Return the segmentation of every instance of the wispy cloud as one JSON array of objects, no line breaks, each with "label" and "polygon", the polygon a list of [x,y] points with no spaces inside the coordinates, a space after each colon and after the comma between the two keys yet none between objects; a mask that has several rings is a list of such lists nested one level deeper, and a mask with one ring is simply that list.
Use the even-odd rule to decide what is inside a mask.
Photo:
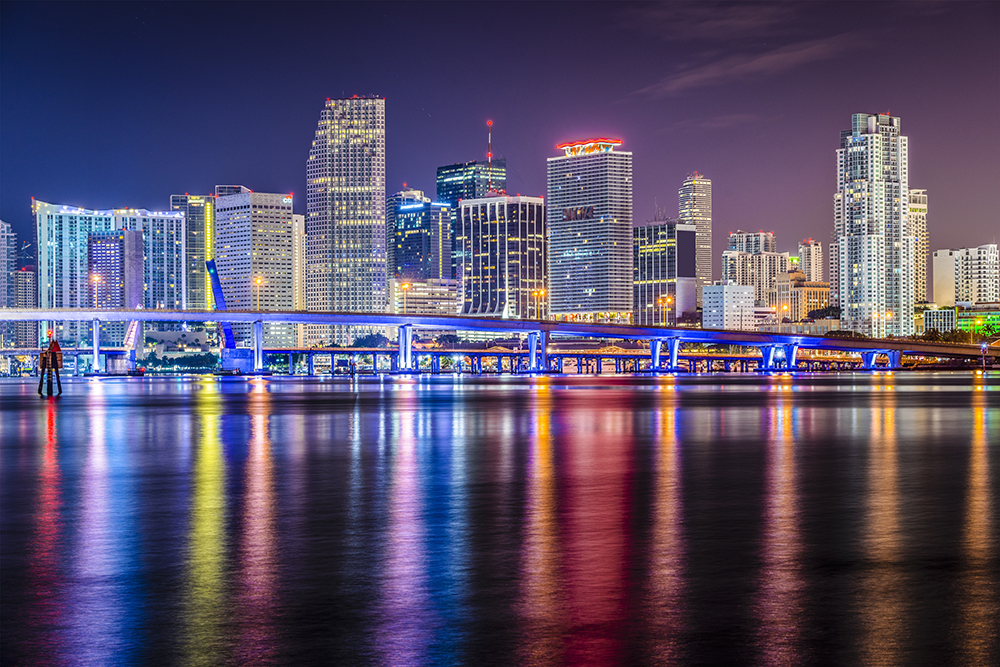
[{"label": "wispy cloud", "polygon": [[637,90],[634,94],[661,97],[673,95],[691,89],[728,83],[732,81],[773,76],[811,63],[830,59],[857,45],[858,39],[849,33],[833,37],[796,43],[762,53],[733,55],[712,62],[684,68],[662,79],[658,82]]},{"label": "wispy cloud", "polygon": [[691,2],[635,5],[627,8],[624,12],[625,21],[651,34],[665,39],[681,41],[726,41],[745,36],[759,38],[763,35],[784,34],[804,9],[800,4],[791,2],[773,3]]}]

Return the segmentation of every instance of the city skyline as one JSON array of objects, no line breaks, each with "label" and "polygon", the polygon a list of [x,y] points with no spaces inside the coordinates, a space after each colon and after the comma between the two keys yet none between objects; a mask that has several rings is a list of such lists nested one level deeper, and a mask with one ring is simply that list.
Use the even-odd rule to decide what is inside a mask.
[{"label": "city skyline", "polygon": [[[316,6],[263,7],[252,17],[225,17],[242,25],[268,17],[276,21],[274,48],[294,42],[287,56],[269,61],[270,47],[246,56],[248,68],[286,81],[290,95],[240,97],[225,83],[216,91],[182,91],[171,84],[200,72],[227,70],[229,37],[220,34],[216,44],[164,66],[157,49],[194,10],[186,6],[39,6],[5,3],[0,52],[0,148],[0,214],[23,238],[31,232],[30,197],[88,208],[141,207],[159,210],[170,193],[203,191],[219,182],[243,182],[260,191],[305,193],[304,147],[315,128],[315,110],[325,97],[378,94],[386,98],[386,191],[395,193],[403,184],[432,193],[437,166],[486,158],[486,119],[494,120],[493,155],[506,158],[510,194],[544,195],[545,161],[557,143],[589,136],[620,136],[635,156],[634,220],[652,219],[655,204],[673,216],[673,194],[686,173],[697,170],[714,181],[713,273],[729,232],[739,229],[774,229],[783,252],[805,236],[829,243],[832,152],[844,118],[853,113],[889,110],[905,120],[912,153],[910,180],[934,195],[934,206],[928,217],[929,248],[977,246],[993,240],[1000,203],[1000,106],[997,101],[997,5],[962,3],[962,10],[942,5],[867,5],[864,28],[843,5],[733,5],[710,3],[697,7],[588,5],[571,18],[550,5],[532,6],[537,20],[523,39],[598,21],[611,33],[634,38],[602,61],[587,54],[542,76],[530,65],[550,52],[531,45],[490,81],[470,81],[470,64],[456,63],[453,84],[398,77],[399,57],[413,41],[412,25],[464,26],[483,19],[485,7],[426,5],[393,7],[390,47],[346,68],[329,66],[359,43],[354,36],[313,63],[309,14]],[[134,61],[122,69],[105,66],[117,54],[99,38],[113,33],[144,41],[133,48]],[[870,55],[873,43],[891,47],[895,78],[857,68]],[[341,16],[360,19],[390,11],[389,5],[336,7]],[[52,106],[38,90],[62,90],[75,104]],[[497,82],[518,93],[504,100],[487,93]],[[109,108],[109,89],[131,100],[119,110]],[[838,83],[848,76],[861,79],[846,95]],[[435,71],[432,63],[419,57],[406,67]],[[207,5],[197,13],[208,20],[223,8]],[[960,113],[964,121],[945,124],[941,119]],[[657,65],[629,67],[640,60]],[[971,60],[987,67],[964,67]]]}]

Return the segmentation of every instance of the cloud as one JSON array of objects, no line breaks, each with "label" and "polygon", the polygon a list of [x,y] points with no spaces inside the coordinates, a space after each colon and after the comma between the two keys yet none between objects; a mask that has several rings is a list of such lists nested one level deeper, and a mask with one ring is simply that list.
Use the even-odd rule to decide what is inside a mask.
[{"label": "cloud", "polygon": [[727,83],[737,80],[773,76],[811,63],[830,59],[856,45],[858,41],[854,35],[849,33],[833,37],[796,43],[763,53],[732,55],[713,62],[685,68],[653,84],[638,90],[633,94],[660,97],[674,95],[687,90]]},{"label": "cloud", "polygon": [[796,3],[756,3],[699,2],[695,3],[673,3],[631,6],[624,11],[626,22],[662,39],[685,41],[730,41],[735,38],[750,37],[757,39],[762,36],[786,33],[802,12],[803,8]]}]

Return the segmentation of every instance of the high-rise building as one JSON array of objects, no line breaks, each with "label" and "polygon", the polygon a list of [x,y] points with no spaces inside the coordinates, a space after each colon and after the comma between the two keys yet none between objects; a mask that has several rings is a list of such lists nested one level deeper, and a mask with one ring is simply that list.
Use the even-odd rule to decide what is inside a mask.
[{"label": "high-rise building", "polygon": [[544,201],[538,197],[516,196],[495,196],[461,201],[458,217],[458,228],[464,245],[461,249],[462,264],[462,314],[522,319],[547,319],[547,288],[545,212]]},{"label": "high-rise building", "polygon": [[[18,247],[16,235],[10,224],[0,220],[0,308],[14,307],[16,303],[16,285],[15,270],[17,266]],[[12,322],[0,322],[0,347],[9,347],[14,345],[16,338],[16,324]]]},{"label": "high-rise building", "polygon": [[853,114],[851,130],[842,131],[840,147],[837,151],[837,191],[834,197],[834,232],[830,252],[830,273],[833,305],[841,306],[841,324],[843,328],[879,338],[889,335],[904,336],[914,333],[914,261],[916,241],[909,227],[908,139],[900,134],[900,118],[882,114]]},{"label": "high-rise building", "polygon": [[[43,308],[91,308],[88,254],[90,233],[134,230],[142,232],[144,264],[143,269],[144,292],[143,307],[147,309],[184,309],[186,304],[185,219],[183,211],[158,212],[141,209],[125,209],[93,210],[52,204],[33,200],[38,242],[38,261],[39,305]],[[73,344],[90,341],[90,323],[69,321],[48,323],[58,341]]]},{"label": "high-rise building", "polygon": [[451,267],[452,251],[450,207],[445,203],[421,202],[399,206],[395,214],[394,235],[390,239],[393,264],[389,266],[392,277],[408,280],[451,279],[452,271]]},{"label": "high-rise building", "polygon": [[386,241],[387,277],[392,279],[396,265],[394,253],[395,249],[396,221],[396,215],[399,207],[432,201],[420,190],[406,188],[404,183],[404,189],[386,197]]},{"label": "high-rise building", "polygon": [[[110,232],[92,232],[88,238],[88,272],[90,283],[91,307],[97,309],[133,309],[142,307],[144,300],[144,254],[142,232],[138,230],[118,230]],[[126,332],[126,322],[101,322],[101,344],[120,345]]]},{"label": "high-rise building", "polygon": [[243,194],[250,193],[251,190],[241,185],[216,185],[215,190],[215,196],[218,197],[236,194]]},{"label": "high-rise building", "polygon": [[549,307],[553,318],[564,320],[626,323],[631,321],[633,293],[632,212],[632,153],[615,151],[623,142],[616,139],[590,139],[558,145],[565,154],[547,159],[546,221],[548,234]]},{"label": "high-rise building", "polygon": [[712,181],[696,171],[687,176],[678,192],[679,204],[679,219],[682,223],[695,225],[697,232],[697,258],[696,263],[697,285],[697,304],[702,307],[702,291],[705,286],[712,284]]},{"label": "high-rise building", "polygon": [[823,266],[822,247],[820,242],[810,238],[799,242],[799,259],[797,268],[805,274],[808,281],[815,282],[821,282],[823,278]]},{"label": "high-rise building", "polygon": [[[305,215],[292,213],[292,282],[293,310],[300,311],[306,311],[306,277],[307,237],[305,231]],[[296,323],[293,327],[295,334],[295,346],[299,348],[306,347],[307,340],[306,335],[306,324]]]},{"label": "high-rise building", "polygon": [[[18,308],[38,308],[38,294],[35,266],[28,265],[15,272],[16,301],[14,305]],[[16,323],[15,341],[16,347],[35,347],[39,345],[38,322],[30,321],[21,321]]]},{"label": "high-rise building", "polygon": [[[355,97],[348,99],[327,100],[321,113],[307,164],[307,197],[306,232],[308,238],[307,279],[307,305],[310,310],[366,312],[385,312],[387,305],[387,277],[385,207],[385,99],[380,97]],[[310,342],[314,344],[330,343],[349,344],[352,337],[376,332],[372,327],[335,327],[311,325],[309,329]]]},{"label": "high-rise building", "polygon": [[830,290],[829,283],[818,281],[811,281],[803,271],[790,271],[777,276],[769,301],[775,313],[778,323],[787,318],[793,322],[799,322],[806,318],[810,312],[825,309],[830,306]]},{"label": "high-rise building", "polygon": [[727,250],[732,250],[750,253],[769,252],[777,252],[776,241],[773,232],[747,232],[740,230],[729,235]]},{"label": "high-rise building", "polygon": [[933,252],[934,302],[940,307],[953,306],[957,303],[991,303],[1000,301],[1000,257],[997,244],[986,244],[973,248],[945,249]]},{"label": "high-rise building", "polygon": [[746,330],[751,331],[756,329],[754,310],[754,289],[750,286],[736,285],[726,281],[719,281],[712,285],[704,286],[703,292],[702,327],[708,329]]},{"label": "high-rise building", "polygon": [[909,224],[911,235],[915,238],[914,267],[914,298],[916,302],[929,302],[927,288],[927,276],[929,248],[929,237],[927,223],[927,211],[928,201],[925,189],[909,189]]},{"label": "high-rise building", "polygon": [[723,282],[737,285],[750,286],[754,288],[755,300],[758,305],[766,305],[770,291],[774,288],[775,281],[779,275],[787,273],[789,269],[789,253],[765,252],[751,253],[734,250],[723,251],[722,262],[722,276]]},{"label": "high-rise building", "polygon": [[655,220],[633,223],[633,322],[642,325],[673,325],[681,314],[696,309],[696,228],[692,225],[681,224],[675,219]]},{"label": "high-rise building", "polygon": [[171,210],[184,212],[186,222],[186,251],[185,262],[187,274],[187,293],[186,304],[188,309],[205,309],[214,307],[214,302],[210,280],[206,270],[206,261],[214,258],[213,246],[214,240],[214,208],[215,200],[212,195],[185,195],[171,195],[170,200]]},{"label": "high-rise building", "polygon": [[[248,192],[221,196],[216,199],[216,222],[215,261],[227,308],[231,310],[285,311],[293,310],[293,196],[288,194]],[[275,347],[293,347],[296,343],[293,324],[266,322],[264,326],[265,345]],[[251,334],[250,325],[233,325],[234,333],[248,344]]]},{"label": "high-rise building", "polygon": [[463,263],[458,250],[464,246],[464,240],[460,238],[457,220],[459,202],[466,199],[478,199],[486,197],[491,193],[506,194],[506,158],[499,158],[486,161],[472,161],[438,167],[436,179],[436,201],[451,206],[452,228],[452,277],[460,281],[459,268]]}]

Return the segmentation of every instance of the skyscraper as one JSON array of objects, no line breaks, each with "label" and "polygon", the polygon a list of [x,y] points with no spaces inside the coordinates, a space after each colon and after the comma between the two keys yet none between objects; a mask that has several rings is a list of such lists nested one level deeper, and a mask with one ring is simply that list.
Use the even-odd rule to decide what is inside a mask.
[{"label": "skyscraper", "polygon": [[404,189],[386,197],[386,246],[387,268],[387,278],[392,279],[396,266],[395,255],[396,217],[399,207],[432,201],[421,190],[406,188],[404,183]]},{"label": "skyscraper", "polygon": [[[300,311],[306,311],[306,267],[307,237],[305,231],[305,215],[292,213],[292,292],[293,310]],[[295,346],[301,348],[306,346],[306,324],[298,323],[293,325],[295,333]]]},{"label": "skyscraper", "polygon": [[214,303],[209,277],[206,271],[206,261],[214,258],[213,246],[214,238],[214,208],[215,200],[212,195],[171,195],[170,200],[171,210],[184,212],[186,222],[186,247],[185,262],[187,274],[187,309],[204,309],[213,307]]},{"label": "skyscraper", "polygon": [[459,202],[466,199],[479,199],[487,196],[491,191],[498,194],[506,194],[506,158],[498,158],[485,161],[472,161],[438,167],[436,181],[436,202],[446,203],[451,207],[453,252],[452,257],[452,277],[460,280],[459,269],[463,262],[458,249],[464,247],[464,241],[460,236],[457,220]]},{"label": "skyscraper", "polygon": [[[356,97],[348,99],[327,100],[321,113],[307,164],[307,305],[310,310],[330,311],[385,312],[387,305],[386,281],[387,277],[385,209],[385,99],[380,97]],[[353,336],[375,332],[372,327],[353,327],[354,332],[345,327],[309,326],[310,342],[348,344]]]},{"label": "skyscraper", "polygon": [[704,286],[712,284],[712,181],[696,171],[687,176],[678,192],[679,202],[679,219],[682,223],[695,225],[697,232],[697,258],[696,262],[697,288],[697,305],[702,306],[702,290]]},{"label": "skyscraper", "polygon": [[751,253],[766,252],[776,252],[776,241],[773,232],[766,232],[760,231],[755,233],[739,230],[729,235],[728,244],[727,249]]},{"label": "skyscraper", "polygon": [[431,202],[420,202],[399,206],[395,216],[393,237],[389,239],[392,246],[393,265],[389,267],[392,277],[407,280],[450,279],[452,274],[451,263],[452,256],[451,217],[450,207],[446,204]]},{"label": "skyscraper", "polygon": [[547,159],[546,221],[548,234],[549,309],[554,319],[594,322],[630,322],[632,317],[633,285],[632,224],[632,153],[614,151],[623,141],[615,139],[591,139],[558,145],[565,154]]},{"label": "skyscraper", "polygon": [[[38,289],[35,266],[24,266],[15,273],[16,298],[15,307],[20,308],[38,308]],[[34,347],[39,345],[38,322],[30,321],[16,322],[16,347]]]},{"label": "skyscraper", "polygon": [[914,298],[916,302],[928,302],[927,281],[927,270],[929,247],[929,239],[927,223],[927,213],[928,201],[925,189],[909,189],[909,219],[911,234],[915,237],[914,270]]},{"label": "skyscraper", "polygon": [[842,131],[840,147],[837,151],[837,191],[834,197],[835,224],[830,254],[831,300],[841,307],[841,328],[880,338],[888,335],[911,335],[914,331],[914,263],[916,240],[909,227],[908,154],[908,139],[900,134],[900,118],[882,114],[853,114],[851,130]]},{"label": "skyscraper", "polygon": [[676,325],[677,318],[685,312],[696,310],[696,228],[691,225],[680,224],[676,219],[656,220],[633,223],[633,281],[634,323],[642,325]]},{"label": "skyscraper", "polygon": [[1000,301],[1000,255],[998,255],[998,245],[994,243],[972,248],[944,249],[933,252],[934,302],[940,307],[952,306],[960,302],[976,304],[981,303],[992,303]]},{"label": "skyscraper", "polygon": [[[89,237],[90,233],[134,230],[142,232],[144,262],[143,267],[144,296],[143,307],[149,309],[181,309],[185,307],[186,291],[185,251],[186,241],[184,212],[180,211],[160,212],[141,209],[120,209],[94,210],[51,204],[34,199],[33,203],[38,241],[38,261],[39,305],[43,308],[86,308],[91,306],[89,267],[88,262]],[[58,341],[71,344],[89,340],[91,323],[67,321],[49,324]]]},{"label": "skyscraper", "polygon": [[[15,273],[17,266],[17,237],[10,224],[0,220],[0,308],[8,308],[16,306],[16,293],[17,287]],[[16,338],[16,324],[12,322],[0,322],[0,347],[9,347],[14,345]]]},{"label": "skyscraper", "polygon": [[810,238],[799,242],[799,268],[805,275],[807,281],[814,282],[821,282],[823,278],[823,266],[822,247],[820,242]]},{"label": "skyscraper", "polygon": [[463,260],[462,314],[469,315],[532,319],[545,319],[547,290],[545,212],[543,200],[538,197],[516,196],[494,196],[462,200],[458,217],[459,232],[463,241],[462,254]]},{"label": "skyscraper", "polygon": [[[142,307],[144,299],[144,286],[143,282],[144,264],[143,236],[140,230],[118,230],[110,232],[92,232],[88,238],[88,273],[90,281],[91,307],[98,309],[132,309]],[[108,345],[120,345],[126,330],[126,322],[101,322],[101,343]]]},{"label": "skyscraper", "polygon": [[765,252],[750,253],[736,250],[727,250],[723,252],[722,262],[723,270],[722,279],[723,283],[745,286],[752,286],[754,290],[755,303],[760,306],[767,305],[768,298],[778,276],[789,271],[789,253]]},{"label": "skyscraper", "polygon": [[[218,274],[228,309],[238,310],[285,311],[293,309],[293,264],[292,223],[293,197],[289,194],[248,192],[221,196],[216,201],[216,229],[215,258]],[[265,343],[270,346],[289,347],[295,345],[294,326],[289,323],[264,323]],[[234,332],[245,341],[249,341],[250,325],[233,325]]]}]

